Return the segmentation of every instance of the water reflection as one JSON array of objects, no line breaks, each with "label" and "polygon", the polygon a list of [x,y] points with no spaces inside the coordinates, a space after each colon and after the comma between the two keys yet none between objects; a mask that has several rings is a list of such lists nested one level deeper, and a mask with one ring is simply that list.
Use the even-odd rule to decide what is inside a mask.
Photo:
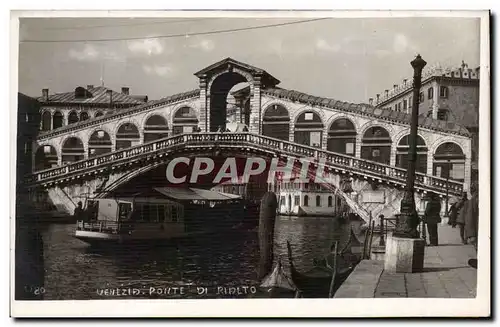
[{"label": "water reflection", "polygon": [[[174,242],[160,246],[140,246],[101,250],[91,248],[85,243],[72,237],[74,225],[54,224],[43,232],[45,247],[46,290],[45,299],[76,299],[131,298],[135,296],[110,295],[104,296],[99,290],[121,287],[148,290],[155,287],[164,289],[184,286],[186,295],[172,294],[159,296],[159,298],[199,298],[196,287],[205,287],[212,291],[202,297],[222,297],[216,294],[217,287],[258,286],[257,274],[259,251],[256,231],[235,231],[230,234],[192,238]],[[346,243],[349,236],[349,225],[332,218],[300,218],[278,217],[275,229],[275,261],[280,255],[285,268],[289,267],[286,257],[286,240],[291,242],[295,264],[300,269],[311,268],[313,259],[329,252],[332,242],[337,241],[341,244]],[[134,297],[150,297],[147,291]]]}]

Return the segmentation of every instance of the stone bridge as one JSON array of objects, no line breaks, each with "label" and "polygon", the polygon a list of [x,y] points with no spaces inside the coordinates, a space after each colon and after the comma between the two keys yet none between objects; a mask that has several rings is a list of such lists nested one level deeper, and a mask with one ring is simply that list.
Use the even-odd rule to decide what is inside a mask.
[{"label": "stone bridge", "polygon": [[[326,179],[338,189],[340,176],[351,175],[356,193],[362,194],[378,188],[385,190],[384,203],[371,203],[345,195],[347,201],[364,217],[369,213],[391,215],[398,211],[406,174],[408,155],[408,137],[410,129],[410,115],[364,104],[353,104],[276,87],[281,82],[262,69],[227,58],[196,73],[199,83],[199,89],[148,102],[131,108],[67,125],[41,133],[33,147],[34,172],[26,180],[34,189],[47,191],[54,203],[61,203],[70,212],[77,193],[86,189],[91,192],[104,187],[109,192],[137,176],[162,165],[182,153],[194,156],[217,149],[223,152],[248,156],[309,158],[316,163],[324,161],[327,172]],[[425,192],[432,191],[444,196],[448,190],[449,194],[458,195],[469,189],[471,165],[471,138],[467,130],[459,125],[426,117],[419,117],[417,156],[417,181],[418,199]],[[242,83],[247,86],[232,92],[233,87]],[[232,107],[228,106],[228,96],[235,98]],[[221,130],[233,130],[228,133],[217,133]]]}]

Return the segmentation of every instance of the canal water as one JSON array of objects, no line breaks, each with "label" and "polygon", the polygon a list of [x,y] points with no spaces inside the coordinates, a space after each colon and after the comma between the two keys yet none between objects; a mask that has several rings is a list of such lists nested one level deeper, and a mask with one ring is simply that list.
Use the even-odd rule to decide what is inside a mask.
[{"label": "canal water", "polygon": [[[161,246],[143,246],[125,247],[112,250],[96,250],[72,236],[75,226],[71,224],[52,224],[43,229],[45,273],[44,300],[155,298],[165,299],[178,298],[249,298],[259,284],[257,277],[259,254],[257,232],[253,230],[236,230],[229,234],[192,238]],[[286,269],[288,265],[286,243],[287,239],[291,242],[294,260],[298,269],[305,270],[313,267],[313,259],[328,253],[333,241],[339,241],[340,247],[347,242],[351,225],[356,224],[355,229],[359,227],[360,223],[343,223],[335,218],[313,218],[277,217],[275,230],[275,260],[280,256]]]}]

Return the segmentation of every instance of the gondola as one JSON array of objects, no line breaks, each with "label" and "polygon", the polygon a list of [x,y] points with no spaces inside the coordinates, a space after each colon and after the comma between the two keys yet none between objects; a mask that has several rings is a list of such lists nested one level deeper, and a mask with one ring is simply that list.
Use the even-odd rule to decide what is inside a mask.
[{"label": "gondola", "polygon": [[294,298],[299,296],[300,292],[298,288],[294,283],[285,273],[280,259],[279,257],[278,261],[273,270],[269,275],[264,278],[260,285],[261,297],[276,298]]},{"label": "gondola", "polygon": [[[306,272],[302,272],[298,271],[294,264],[290,241],[287,241],[288,258],[290,265],[291,278],[293,282],[297,286],[301,293],[302,297],[309,297],[320,298],[329,297],[331,292],[336,290],[348,276],[354,268],[358,261],[358,256],[352,255],[351,248],[351,244],[359,242],[351,229],[351,235],[348,241],[340,251],[334,250],[323,258],[318,260],[314,260],[314,267]],[[337,273],[333,276],[335,270]]]}]

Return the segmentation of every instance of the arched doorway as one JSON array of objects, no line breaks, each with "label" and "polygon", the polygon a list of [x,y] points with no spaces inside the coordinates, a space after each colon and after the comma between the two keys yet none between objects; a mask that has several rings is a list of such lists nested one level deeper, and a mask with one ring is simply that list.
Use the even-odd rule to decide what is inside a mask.
[{"label": "arched doorway", "polygon": [[189,107],[180,107],[175,113],[173,119],[173,135],[189,133],[193,133],[198,126],[198,120],[195,112],[193,108]]},{"label": "arched doorway", "polygon": [[41,130],[43,131],[47,131],[51,130],[52,116],[50,112],[51,111],[45,111],[42,113],[41,120]]},{"label": "arched doorway", "polygon": [[352,121],[346,118],[339,118],[334,121],[330,126],[328,133],[327,146],[327,150],[330,151],[355,156],[356,138],[357,134],[356,129]]},{"label": "arched doorway", "polygon": [[112,142],[109,134],[102,130],[98,130],[91,135],[89,139],[89,145],[88,154],[89,158],[92,157],[107,153],[112,151]]},{"label": "arched doorway", "polygon": [[79,120],[78,114],[75,112],[73,111],[69,114],[68,119],[68,124],[70,124],[77,123]]},{"label": "arched doorway", "polygon": [[81,112],[80,117],[80,121],[84,121],[89,119],[89,115],[86,111],[82,111],[84,112]]},{"label": "arched doorway", "polygon": [[168,137],[169,133],[169,129],[167,124],[167,120],[163,117],[159,115],[154,115],[149,117],[145,123],[144,130],[144,141],[145,143],[149,142],[166,137]]},{"label": "arched doorway", "polygon": [[75,137],[70,137],[63,143],[62,150],[62,163],[75,162],[84,159],[84,149],[83,142],[79,138]]},{"label": "arched doorway", "polygon": [[[422,173],[426,174],[427,168],[428,149],[424,140],[420,135],[417,135],[417,148],[416,167],[416,171]],[[406,169],[408,168],[409,152],[409,135],[405,135],[400,141],[397,147],[396,156],[396,166]]]},{"label": "arched doorway", "polygon": [[53,129],[59,128],[63,126],[63,116],[61,112],[57,111],[56,111],[53,116]]},{"label": "arched doorway", "polygon": [[460,181],[464,181],[465,177],[465,155],[459,145],[455,143],[451,142],[447,142],[440,145],[436,150],[434,154],[433,171],[433,175],[444,178],[448,178]]},{"label": "arched doorway", "polygon": [[266,108],[263,119],[263,126],[262,131],[263,135],[279,139],[286,141],[289,141],[290,119],[288,111],[284,106],[275,104]]},{"label": "arched doorway", "polygon": [[389,133],[386,129],[382,127],[377,126],[369,128],[364,134],[362,139],[361,154],[361,158],[378,162],[385,164],[390,164],[390,159],[391,147],[392,141]]},{"label": "arched doorway", "polygon": [[324,125],[320,117],[316,112],[312,111],[307,111],[299,115],[295,123],[294,138],[294,142],[299,144],[311,146],[319,148],[323,147],[322,146],[322,141]]},{"label": "arched doorway", "polygon": [[118,129],[116,135],[116,150],[128,148],[140,144],[140,136],[138,128],[132,123],[123,123]]},{"label": "arched doorway", "polygon": [[221,129],[225,130],[228,116],[227,113],[227,107],[228,103],[227,100],[229,92],[234,86],[240,83],[249,82],[241,74],[233,72],[227,72],[215,78],[212,84],[210,91],[210,131],[215,132]]},{"label": "arched doorway", "polygon": [[38,148],[35,154],[35,166],[33,170],[38,171],[55,167],[58,165],[58,157],[56,149],[50,145],[43,145]]}]

